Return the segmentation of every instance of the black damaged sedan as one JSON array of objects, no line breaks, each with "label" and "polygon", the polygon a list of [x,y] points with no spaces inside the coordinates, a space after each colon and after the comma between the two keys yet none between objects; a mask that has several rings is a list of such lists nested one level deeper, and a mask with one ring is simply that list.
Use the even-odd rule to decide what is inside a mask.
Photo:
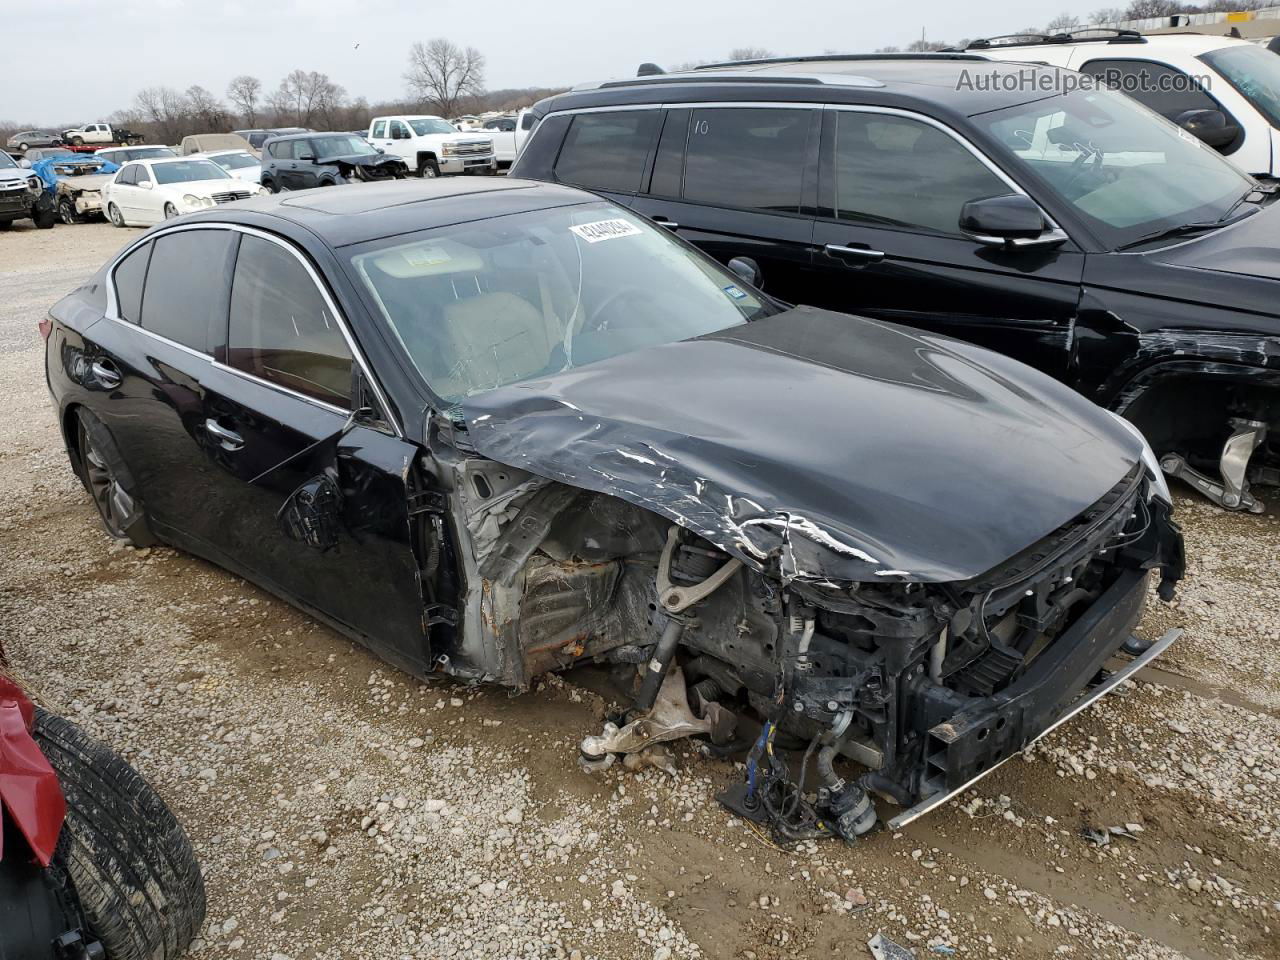
[{"label": "black damaged sedan", "polygon": [[[1170,643],[1172,633],[1144,651],[1131,638],[1154,576],[1165,600],[1182,574],[1182,544],[1158,465],[1136,430],[1040,372],[973,345],[857,317],[779,303],[640,215],[571,188],[529,182],[470,180],[376,184],[253,200],[172,220],[143,234],[50,312],[46,369],[70,459],[115,538],[174,544],[238,573],[313,614],[418,677],[441,673],[523,689],[539,674],[586,661],[609,664],[631,685],[631,707],[580,744],[584,768],[662,759],[661,741],[692,735],[747,754],[749,779],[722,800],[785,838],[863,834],[876,820],[868,789],[904,806],[897,825],[936,804],[1096,698]],[[802,748],[813,782],[797,785],[779,753]],[[869,768],[860,778],[834,762],[842,754]]]}]

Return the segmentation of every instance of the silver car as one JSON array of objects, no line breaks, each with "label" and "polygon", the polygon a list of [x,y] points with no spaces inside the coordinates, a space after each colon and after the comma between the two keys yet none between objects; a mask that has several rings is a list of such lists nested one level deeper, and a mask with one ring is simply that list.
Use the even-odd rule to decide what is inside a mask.
[{"label": "silver car", "polygon": [[14,149],[24,153],[31,147],[41,147],[58,146],[62,144],[62,138],[56,134],[40,131],[30,130],[17,132],[9,138],[6,145],[10,149]]}]

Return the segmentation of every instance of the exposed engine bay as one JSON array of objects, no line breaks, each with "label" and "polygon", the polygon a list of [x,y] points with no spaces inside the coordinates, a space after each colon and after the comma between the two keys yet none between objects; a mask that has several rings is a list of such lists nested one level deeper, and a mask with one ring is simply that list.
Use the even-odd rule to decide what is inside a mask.
[{"label": "exposed engine bay", "polygon": [[[1142,613],[1150,568],[1163,567],[1160,595],[1167,599],[1182,573],[1181,544],[1163,501],[1151,497],[1141,466],[1070,523],[978,578],[956,583],[912,582],[904,572],[869,583],[796,576],[785,545],[805,539],[811,551],[822,532],[786,529],[779,549],[752,565],[652,511],[609,494],[581,489],[478,457],[454,459],[451,497],[466,528],[454,530],[465,580],[461,592],[479,622],[458,624],[456,647],[436,665],[457,675],[523,687],[539,674],[585,661],[613,665],[630,684],[631,706],[581,745],[581,764],[587,770],[651,761],[663,766],[662,742],[697,735],[718,755],[747,752],[748,781],[721,798],[728,807],[769,827],[780,842],[827,836],[857,837],[877,823],[870,791],[905,807],[961,786],[1025,747],[1065,711],[1125,641]],[[859,778],[840,776],[836,758],[850,758],[869,770]],[[803,753],[798,776],[779,756],[784,746]]]}]

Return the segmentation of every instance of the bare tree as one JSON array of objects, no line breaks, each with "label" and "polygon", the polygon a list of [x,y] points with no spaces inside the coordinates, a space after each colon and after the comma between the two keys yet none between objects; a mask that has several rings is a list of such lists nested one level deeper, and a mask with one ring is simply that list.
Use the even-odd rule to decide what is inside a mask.
[{"label": "bare tree", "polygon": [[900,47],[895,45],[890,45],[876,49],[875,53],[897,53],[902,52]]},{"label": "bare tree", "polygon": [[151,128],[151,136],[168,143],[177,143],[186,132],[188,121],[189,107],[182,93],[168,87],[161,86],[142,89],[135,97],[135,108]]},{"label": "bare tree", "polygon": [[754,60],[765,59],[775,56],[772,51],[762,47],[748,47],[735,48],[730,51],[728,59],[732,61]]},{"label": "bare tree", "polygon": [[1133,20],[1140,19],[1169,17],[1183,9],[1179,4],[1170,0],[1133,0],[1125,10],[1124,18]]},{"label": "bare tree", "polygon": [[1090,21],[1092,24],[1113,23],[1125,20],[1125,13],[1124,9],[1116,7],[1109,8],[1101,8],[1090,14]]},{"label": "bare tree", "polygon": [[436,38],[425,43],[418,41],[413,44],[409,53],[409,68],[404,77],[411,93],[419,102],[433,104],[444,117],[456,116],[463,100],[483,94],[485,60],[483,55],[473,47],[462,48],[445,38]]},{"label": "bare tree", "polygon": [[922,39],[914,41],[907,46],[906,50],[910,52],[934,52],[940,50],[949,46],[945,41],[931,41],[922,38]]},{"label": "bare tree", "polygon": [[295,69],[282,79],[279,86],[268,98],[267,103],[274,113],[277,122],[304,127],[312,127],[313,121],[328,120],[345,97],[345,90],[330,79],[325,73]]},{"label": "bare tree", "polygon": [[251,128],[256,126],[258,107],[262,93],[262,85],[259,79],[250,75],[239,75],[230,82],[226,91],[228,99],[232,102],[242,115],[247,126]]},{"label": "bare tree", "polygon": [[1047,34],[1054,34],[1072,31],[1079,28],[1081,24],[1078,17],[1068,12],[1063,12],[1049,21],[1046,25],[1045,30]]},{"label": "bare tree", "polygon": [[224,131],[229,125],[229,118],[225,105],[207,89],[199,85],[193,85],[185,91],[184,97],[192,128],[189,132],[199,133]]}]

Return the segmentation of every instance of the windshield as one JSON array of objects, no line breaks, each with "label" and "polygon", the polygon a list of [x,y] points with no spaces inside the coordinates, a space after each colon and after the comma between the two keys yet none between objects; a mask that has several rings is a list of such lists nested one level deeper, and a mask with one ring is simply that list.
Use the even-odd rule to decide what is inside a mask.
[{"label": "windshield", "polygon": [[0,151],[0,168],[10,168],[18,166],[13,159],[6,153]]},{"label": "windshield", "polygon": [[407,121],[417,135],[440,134],[451,134],[457,132],[456,128],[448,122],[441,119],[417,119]]},{"label": "windshield", "polygon": [[1203,54],[1200,58],[1218,71],[1256,108],[1264,115],[1273,126],[1280,127],[1280,57],[1264,47],[1249,45],[1233,45]]},{"label": "windshield", "polygon": [[989,132],[1017,165],[1039,177],[1050,191],[1071,206],[1102,240],[1114,248],[1152,234],[1189,223],[1217,220],[1227,214],[1234,203],[1252,189],[1255,183],[1194,136],[1118,92],[1093,88],[973,117],[973,122]]},{"label": "windshield", "polygon": [[352,256],[353,267],[413,363],[434,392],[452,403],[470,395],[652,346],[703,335],[775,312],[731,273],[632,212],[599,202],[510,215],[428,230],[411,237],[370,243],[374,249]]},{"label": "windshield", "polygon": [[241,169],[259,166],[259,161],[249,154],[245,153],[223,155],[211,158],[213,162],[228,170]]},{"label": "windshield", "polygon": [[151,169],[158,184],[163,184],[222,179],[229,179],[230,175],[209,160],[183,160],[154,164]]},{"label": "windshield", "polygon": [[379,151],[360,136],[351,135],[316,138],[312,141],[316,152],[316,157],[321,160],[334,157],[373,155]]}]

